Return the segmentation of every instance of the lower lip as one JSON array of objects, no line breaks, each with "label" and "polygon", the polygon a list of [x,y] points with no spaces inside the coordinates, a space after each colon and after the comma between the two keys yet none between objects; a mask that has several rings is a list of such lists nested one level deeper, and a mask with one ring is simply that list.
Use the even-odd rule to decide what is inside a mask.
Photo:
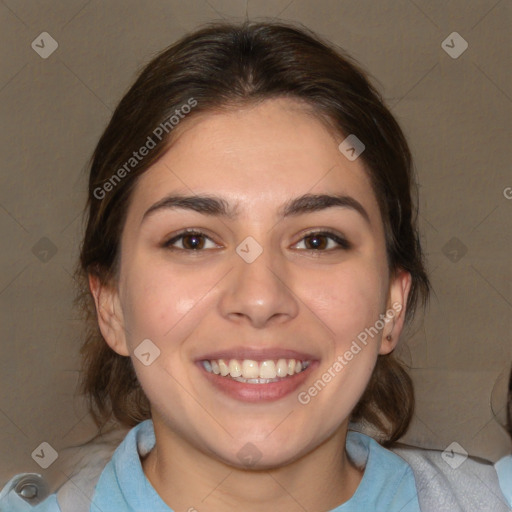
[{"label": "lower lip", "polygon": [[257,384],[245,383],[234,380],[229,377],[224,377],[207,371],[200,361],[198,365],[202,372],[212,385],[229,396],[238,400],[248,402],[276,401],[294,392],[306,380],[313,369],[319,362],[314,361],[303,371],[278,381],[265,384]]}]

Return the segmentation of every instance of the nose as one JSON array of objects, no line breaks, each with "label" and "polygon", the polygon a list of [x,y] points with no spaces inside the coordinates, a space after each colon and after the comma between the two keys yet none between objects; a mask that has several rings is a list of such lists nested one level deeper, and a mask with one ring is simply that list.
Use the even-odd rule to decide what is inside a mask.
[{"label": "nose", "polygon": [[248,324],[255,328],[263,328],[272,325],[286,322],[296,317],[299,310],[298,298],[293,293],[293,283],[290,282],[285,263],[280,259],[278,254],[271,254],[271,250],[263,250],[262,254],[254,261],[248,263],[236,254],[233,256],[234,262],[234,268],[228,275],[224,290],[219,302],[220,313],[225,318],[233,322]]}]

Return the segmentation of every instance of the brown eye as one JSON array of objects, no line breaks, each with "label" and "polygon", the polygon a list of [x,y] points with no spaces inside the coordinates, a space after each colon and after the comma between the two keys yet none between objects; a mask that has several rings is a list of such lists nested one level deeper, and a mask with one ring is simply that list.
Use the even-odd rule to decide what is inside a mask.
[{"label": "brown eye", "polygon": [[205,237],[200,234],[187,234],[182,237],[182,244],[185,249],[190,250],[194,250],[203,249],[205,242]]},{"label": "brown eye", "polygon": [[308,236],[304,238],[305,244],[306,249],[310,250],[313,249],[326,249],[328,245],[328,239],[325,235],[321,234],[314,234]]},{"label": "brown eye", "polygon": [[220,247],[214,243],[211,239],[201,232],[189,231],[191,232],[184,232],[174,237],[165,243],[164,247],[171,250],[194,251],[199,251],[216,248]]},{"label": "brown eye", "polygon": [[294,246],[294,248],[303,250],[323,252],[326,251],[330,251],[338,249],[343,249],[347,250],[351,248],[351,244],[344,238],[334,233],[328,232],[313,232],[303,237],[299,243]]}]

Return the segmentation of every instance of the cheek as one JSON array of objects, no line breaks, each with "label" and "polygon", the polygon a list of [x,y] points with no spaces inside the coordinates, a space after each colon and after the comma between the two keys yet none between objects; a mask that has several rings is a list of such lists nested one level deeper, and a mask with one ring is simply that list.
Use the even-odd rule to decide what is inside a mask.
[{"label": "cheek", "polygon": [[197,324],[198,319],[202,314],[208,301],[208,293],[218,280],[217,273],[190,269],[176,269],[164,261],[160,262],[154,259],[150,262],[133,261],[133,265],[126,269],[122,298],[126,330],[130,346],[136,345],[141,340],[147,338],[154,339],[161,349],[179,345],[179,341],[188,337]]},{"label": "cheek", "polygon": [[371,377],[377,358],[380,341],[380,331],[375,335],[368,334],[379,319],[385,308],[387,293],[387,275],[381,266],[370,261],[356,260],[323,276],[319,274],[315,277],[312,273],[302,277],[302,285],[301,297],[309,298],[306,303],[309,309],[315,314],[310,316],[317,324],[329,329],[332,343],[324,345],[324,353],[323,364],[318,374],[318,378],[310,387],[302,389],[298,398],[300,403],[309,407],[310,414],[318,416],[325,415],[326,419],[322,427],[333,433],[350,414],[363,394]]},{"label": "cheek", "polygon": [[165,330],[166,325],[168,330],[172,324],[174,307],[169,307],[172,300],[173,289],[165,279],[156,279],[155,273],[150,269],[137,272],[130,272],[126,282],[126,291],[123,302],[123,310],[127,335],[132,346],[140,337],[153,339],[160,338]]},{"label": "cheek", "polygon": [[333,268],[329,271],[303,273],[299,280],[301,289],[299,293],[301,298],[315,315],[331,332],[337,344],[343,346],[355,339],[360,332],[374,324],[385,307],[387,290],[387,277],[379,266],[359,261],[343,267]]},{"label": "cheek", "polygon": [[[211,305],[208,300],[208,292],[216,282],[213,276],[203,272],[188,272],[178,271],[167,264],[153,260],[150,264],[138,264],[126,269],[123,298],[123,310],[128,344],[137,376],[151,403],[155,405],[166,402],[169,393],[173,394],[176,407],[183,407],[182,399],[177,382],[186,382],[187,378],[184,362],[186,355],[183,348],[187,346],[187,341],[193,339],[195,332]],[[150,339],[159,350],[155,363],[145,366],[137,360],[137,349],[142,340]],[[165,388],[167,392],[161,392]]]}]

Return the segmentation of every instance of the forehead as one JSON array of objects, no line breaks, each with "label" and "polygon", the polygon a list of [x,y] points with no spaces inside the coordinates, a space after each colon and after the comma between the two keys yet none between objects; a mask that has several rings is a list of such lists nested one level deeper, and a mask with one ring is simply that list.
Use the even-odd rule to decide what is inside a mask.
[{"label": "forehead", "polygon": [[226,198],[243,215],[251,216],[262,208],[277,209],[287,200],[305,194],[337,193],[351,195],[364,205],[371,217],[380,217],[376,200],[362,158],[351,162],[339,151],[338,146],[345,136],[335,134],[304,105],[295,100],[281,98],[265,101],[256,105],[219,112],[195,114],[191,119],[183,121],[170,147],[160,160],[142,175],[135,190],[132,204],[141,216],[144,209],[170,192],[189,194],[215,194]]}]

